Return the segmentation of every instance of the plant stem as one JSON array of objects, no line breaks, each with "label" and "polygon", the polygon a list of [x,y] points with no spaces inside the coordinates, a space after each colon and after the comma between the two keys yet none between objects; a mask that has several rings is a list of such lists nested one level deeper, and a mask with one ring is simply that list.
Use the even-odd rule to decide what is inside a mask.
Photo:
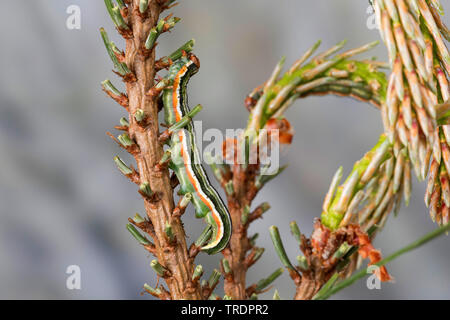
[{"label": "plant stem", "polygon": [[225,294],[235,300],[244,300],[248,299],[246,289],[246,277],[249,266],[246,259],[246,255],[253,247],[247,234],[248,226],[242,223],[242,215],[245,209],[251,207],[251,202],[254,196],[249,196],[249,183],[252,179],[251,174],[249,176],[249,169],[245,170],[239,165],[232,165],[232,178],[229,182],[234,188],[233,193],[227,194],[228,206],[233,225],[232,235],[230,240],[229,247],[222,252],[224,256],[229,262],[232,276],[225,278],[224,286]]},{"label": "plant stem", "polygon": [[233,300],[238,300],[247,299],[246,288],[246,279],[247,267],[245,263],[245,257],[250,245],[247,235],[247,230],[242,227],[241,217],[243,208],[240,205],[236,206],[231,206],[229,201],[229,209],[232,221],[233,229],[230,241],[229,248],[223,251],[224,257],[229,261],[232,272],[232,277],[225,278],[224,289],[226,295],[232,297]]},{"label": "plant stem", "polygon": [[[158,140],[159,133],[158,116],[158,104],[156,99],[146,97],[145,93],[154,85],[155,71],[155,53],[154,49],[147,57],[142,54],[147,36],[153,26],[157,23],[161,10],[160,5],[155,1],[150,1],[147,10],[147,18],[143,19],[134,8],[139,8],[140,0],[133,0],[130,6],[129,23],[133,31],[133,37],[126,40],[125,60],[130,69],[134,71],[137,81],[126,83],[127,94],[129,98],[129,112],[132,116],[138,109],[143,110],[148,117],[154,121],[150,121],[148,127],[142,128],[134,117],[130,116],[129,135],[137,144],[140,150],[139,154],[135,157],[139,174],[141,181],[148,181],[151,189],[158,193],[159,200],[156,205],[145,199],[145,208],[148,216],[154,228],[156,252],[156,259],[169,271],[171,276],[165,279],[172,299],[187,299],[196,300],[202,298],[200,286],[192,284],[192,277],[195,267],[188,254],[185,232],[180,219],[170,219],[174,208],[173,192],[170,182],[169,170],[157,173],[154,169],[160,160],[164,153],[162,144]],[[170,243],[165,231],[166,225],[169,221],[177,243]]]}]

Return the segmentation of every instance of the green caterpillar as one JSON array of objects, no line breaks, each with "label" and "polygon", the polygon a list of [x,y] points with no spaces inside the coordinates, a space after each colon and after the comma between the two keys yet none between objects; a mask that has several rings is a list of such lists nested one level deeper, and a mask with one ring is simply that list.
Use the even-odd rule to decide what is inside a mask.
[{"label": "green caterpillar", "polygon": [[[169,166],[175,173],[180,183],[180,194],[192,193],[191,201],[195,207],[197,218],[205,218],[206,222],[212,226],[213,233],[210,242],[201,248],[209,254],[218,253],[227,246],[231,235],[231,221],[229,213],[224,203],[217,192],[211,184],[201,164],[199,152],[196,146],[194,126],[190,121],[184,128],[172,134],[170,142],[171,160]],[[172,125],[179,121],[189,113],[186,88],[188,82],[191,76],[195,74],[199,68],[199,61],[192,53],[189,57],[185,55],[171,65],[166,80],[173,85],[163,90],[163,101],[165,113],[165,120],[168,125]]]}]

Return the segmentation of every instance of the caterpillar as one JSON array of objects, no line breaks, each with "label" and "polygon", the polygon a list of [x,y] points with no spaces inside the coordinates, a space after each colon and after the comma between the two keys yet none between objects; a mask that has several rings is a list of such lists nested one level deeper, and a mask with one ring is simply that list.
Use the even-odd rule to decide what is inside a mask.
[{"label": "caterpillar", "polygon": [[[192,194],[191,201],[195,208],[195,214],[197,218],[205,218],[206,222],[212,227],[212,233],[211,240],[201,249],[210,254],[214,254],[224,249],[228,243],[231,235],[231,219],[227,208],[217,192],[211,184],[201,163],[198,149],[196,145],[194,126],[191,120],[184,128],[173,133],[169,142],[170,146],[171,157],[169,168],[174,171],[180,183],[180,194],[184,195],[188,193]],[[189,79],[199,70],[199,59],[193,54],[185,55],[171,65],[166,79],[172,86],[164,88],[162,96],[164,108],[165,120],[167,125],[173,125],[189,113],[188,101],[186,89]]]}]

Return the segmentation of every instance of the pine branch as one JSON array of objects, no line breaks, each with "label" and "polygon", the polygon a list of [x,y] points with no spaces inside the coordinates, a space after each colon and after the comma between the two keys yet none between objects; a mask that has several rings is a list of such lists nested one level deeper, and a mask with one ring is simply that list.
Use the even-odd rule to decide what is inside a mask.
[{"label": "pine branch", "polygon": [[[446,125],[438,127],[439,119],[442,115],[437,113],[436,105],[447,101],[450,95],[448,81],[448,77],[450,70],[450,54],[442,38],[447,36],[447,30],[440,19],[433,2],[423,0],[411,1],[375,0],[373,4],[378,22],[381,27],[381,35],[388,49],[392,72],[389,78],[386,100],[382,103],[382,117],[385,129],[390,139],[398,149],[406,148],[408,156],[419,180],[423,180],[428,176],[428,185],[425,197],[425,202],[430,208],[430,217],[440,225],[448,223],[450,202],[449,174],[450,164],[449,160],[450,126]],[[430,167],[430,157],[433,161]],[[438,10],[443,11],[440,5]]]},{"label": "pine branch", "polygon": [[[120,34],[124,37],[126,44],[125,52],[121,52],[107,37],[106,31],[101,31],[106,48],[117,72],[126,84],[126,94],[120,93],[108,80],[103,83],[103,89],[129,112],[128,118],[121,120],[120,130],[126,131],[115,140],[135,157],[137,168],[136,172],[117,157],[116,162],[121,172],[139,185],[139,192],[143,197],[148,220],[138,217],[131,219],[127,228],[138,242],[157,257],[151,264],[156,273],[166,281],[167,290],[161,287],[154,289],[147,285],[143,288],[151,294],[162,299],[203,299],[202,290],[198,282],[192,279],[195,267],[188,250],[185,233],[180,218],[180,207],[177,215],[172,216],[174,209],[173,190],[168,170],[157,170],[164,153],[162,145],[159,140],[158,114],[159,110],[157,98],[145,95],[154,85],[154,79],[158,70],[155,59],[155,38],[146,42],[156,27],[159,35],[171,29],[179,19],[168,17],[158,24],[158,18],[162,11],[166,9],[166,4],[155,1],[118,1],[116,6],[112,0],[105,0],[106,7]],[[136,229],[137,227],[152,238],[153,242]]]},{"label": "pine branch", "polygon": [[[375,43],[334,55],[345,43],[341,42],[334,47],[314,57],[308,61],[318,46],[317,42],[304,56],[295,62],[285,74],[281,75],[284,59],[277,64],[268,81],[258,87],[246,98],[245,103],[250,112],[246,133],[250,138],[250,148],[255,148],[254,141],[258,141],[259,130],[265,129],[269,132],[278,130],[280,143],[290,144],[293,136],[290,125],[284,114],[291,104],[297,99],[316,94],[337,94],[350,97],[354,97],[378,106],[385,96],[386,80],[384,74],[377,70],[382,64],[375,61],[364,61],[350,60],[355,55],[369,50]],[[253,292],[246,290],[246,274],[249,267],[254,264],[252,257],[255,251],[255,241],[248,237],[248,227],[266,211],[269,205],[259,206],[252,213],[248,214],[254,198],[264,185],[283,171],[285,167],[281,167],[274,175],[266,175],[269,165],[255,164],[248,164],[245,160],[243,164],[234,164],[221,170],[217,164],[213,164],[212,168],[218,180],[227,192],[228,202],[233,224],[233,232],[229,247],[223,251],[224,256],[230,265],[231,275],[225,278],[225,294],[233,299],[248,299]],[[238,141],[228,141],[228,146],[224,143],[224,158],[229,154],[239,154],[248,148],[245,144]]]},{"label": "pine branch", "polygon": [[[397,213],[400,207],[402,190],[408,205],[411,191],[411,180],[410,167],[413,166],[419,179],[426,178],[430,158],[433,152],[434,157],[430,170],[430,177],[425,200],[431,208],[431,215],[440,225],[448,223],[448,204],[450,204],[450,190],[446,164],[448,149],[445,134],[446,126],[436,129],[436,123],[446,116],[446,103],[436,107],[438,101],[448,101],[448,80],[443,69],[448,72],[448,52],[436,27],[439,23],[434,20],[428,5],[424,0],[420,0],[414,17],[404,1],[376,0],[374,6],[381,28],[382,36],[388,48],[391,66],[393,70],[386,87],[385,94],[380,96],[381,111],[386,133],[390,143],[379,144],[361,160],[355,164],[354,169],[341,187],[337,187],[342,175],[341,168],[336,174],[325,198],[321,222],[317,221],[310,240],[304,238],[300,246],[305,255],[300,257],[301,267],[297,267],[298,271],[302,271],[302,281],[297,284],[297,299],[310,299],[315,292],[333,282],[341,270],[342,261],[338,262],[348,248],[347,239],[367,237],[365,241],[370,244],[369,238],[363,234],[361,230],[369,230],[376,226],[378,231],[384,225],[391,210]],[[359,255],[371,257],[371,263],[378,264],[381,257],[371,246],[358,248]],[[343,272],[344,276],[349,276],[357,266],[358,256],[352,252],[351,261]],[[389,279],[386,269],[382,269],[380,278]],[[411,40],[406,41],[405,33]]]}]

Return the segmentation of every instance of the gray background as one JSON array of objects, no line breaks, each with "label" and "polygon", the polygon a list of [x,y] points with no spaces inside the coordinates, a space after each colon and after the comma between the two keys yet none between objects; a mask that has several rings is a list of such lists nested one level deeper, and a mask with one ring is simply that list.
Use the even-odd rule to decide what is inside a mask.
[{"label": "gray background", "polygon": [[[120,151],[105,134],[125,113],[100,91],[100,82],[108,76],[117,83],[98,32],[100,26],[106,27],[117,43],[122,43],[115,35],[102,0],[17,0],[3,2],[0,30],[2,43],[0,65],[0,160],[0,298],[111,299],[140,299],[141,286],[145,282],[155,285],[155,277],[149,266],[150,257],[138,246],[125,229],[126,218],[142,210],[142,203],[134,187],[120,175],[113,164],[112,156]],[[190,103],[201,103],[206,107],[198,116],[205,128],[239,128],[245,126],[247,115],[242,100],[251,89],[266,79],[280,57],[286,54],[289,65],[318,39],[323,39],[323,50],[345,38],[349,39],[348,48],[379,39],[378,31],[366,28],[368,2],[355,0],[287,1],[247,0],[241,1],[185,0],[172,11],[183,19],[171,34],[161,37],[158,54],[165,55],[193,36],[197,41],[195,52],[201,60],[201,72],[190,82]],[[273,250],[267,230],[272,223],[279,226],[292,260],[298,253],[295,242],[288,234],[288,222],[296,220],[305,234],[311,234],[313,218],[320,214],[321,202],[334,172],[340,164],[349,172],[353,163],[372,147],[382,129],[378,111],[372,107],[349,99],[329,96],[298,101],[287,114],[296,131],[293,145],[283,153],[282,162],[291,164],[285,173],[266,187],[254,202],[270,201],[272,208],[265,217],[252,226],[251,231],[260,233],[259,245],[268,248],[262,259],[249,273],[249,284],[267,275],[281,265]],[[389,264],[389,270],[396,279],[396,284],[383,284],[381,290],[368,290],[362,280],[334,298],[387,299],[446,299],[450,297],[449,238],[445,236]],[[374,243],[386,255],[434,229],[423,202],[424,184],[415,183],[412,203],[396,218],[392,218]],[[65,27],[66,9],[70,4],[79,4],[82,14],[82,29],[71,31]],[[82,290],[67,290],[65,269],[72,264],[80,265],[82,272]],[[286,272],[275,284],[283,299],[292,298],[294,287]],[[184,219],[192,241],[200,231],[201,223],[189,212]],[[201,255],[198,260],[210,270],[217,265],[217,258]],[[381,45],[367,56],[376,55],[381,59],[386,59],[385,48]],[[271,297],[272,290],[262,297]]]}]

